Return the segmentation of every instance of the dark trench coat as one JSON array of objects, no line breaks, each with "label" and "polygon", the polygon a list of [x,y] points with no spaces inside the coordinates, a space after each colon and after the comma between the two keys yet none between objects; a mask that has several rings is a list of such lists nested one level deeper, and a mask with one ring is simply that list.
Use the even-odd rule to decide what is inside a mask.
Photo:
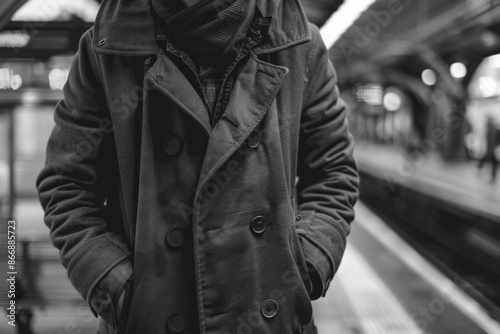
[{"label": "dark trench coat", "polygon": [[[111,0],[103,2],[95,24],[82,38],[64,90],[64,98],[55,109],[56,125],[48,143],[46,165],[39,175],[37,185],[51,239],[60,252],[60,260],[67,270],[70,281],[88,303],[98,281],[113,272],[117,263],[122,262],[133,268],[133,279],[126,289],[124,308],[118,329],[101,319],[100,333],[314,333],[311,300],[324,295],[341,261],[357,195],[358,178],[353,155],[353,141],[346,122],[346,108],[338,96],[335,73],[317,28],[307,22],[298,0],[257,1],[257,7],[264,17],[273,16],[268,38],[254,49],[239,74],[223,117],[213,128],[201,99],[182,73],[157,45],[149,0]],[[312,271],[319,279],[310,291]]]}]

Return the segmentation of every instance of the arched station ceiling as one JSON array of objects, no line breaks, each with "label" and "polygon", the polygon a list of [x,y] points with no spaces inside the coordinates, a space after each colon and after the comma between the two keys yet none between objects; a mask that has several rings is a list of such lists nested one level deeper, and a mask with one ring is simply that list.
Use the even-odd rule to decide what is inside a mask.
[{"label": "arched station ceiling", "polygon": [[352,69],[361,64],[373,63],[379,66],[392,66],[398,61],[402,61],[402,65],[407,71],[417,64],[417,71],[421,70],[418,64],[410,60],[415,54],[434,54],[444,61],[460,61],[465,62],[474,58],[480,58],[500,52],[500,5],[499,1],[479,0],[425,0],[421,1],[403,0],[377,0],[342,36],[333,46],[330,51],[332,57],[340,68]]}]

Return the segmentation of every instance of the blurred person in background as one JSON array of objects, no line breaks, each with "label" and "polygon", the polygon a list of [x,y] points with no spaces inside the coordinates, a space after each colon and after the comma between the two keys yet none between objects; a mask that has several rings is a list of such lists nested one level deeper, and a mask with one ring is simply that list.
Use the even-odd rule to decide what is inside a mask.
[{"label": "blurred person in background", "polygon": [[317,28],[308,23],[298,0],[116,0],[103,2],[93,28],[83,35],[64,90],[64,98],[55,109],[56,125],[48,142],[46,164],[36,183],[53,244],[60,250],[60,260],[67,270],[70,281],[100,319],[99,333],[315,333],[311,301],[324,295],[341,261],[357,195],[358,178],[353,155],[353,140],[346,123],[346,109],[338,94],[335,72]]},{"label": "blurred person in background", "polygon": [[496,180],[498,161],[496,154],[496,150],[499,143],[499,136],[500,132],[498,126],[498,122],[493,116],[489,115],[486,122],[485,141],[486,146],[484,156],[479,160],[478,167],[480,171],[486,162],[491,162],[491,181],[493,184]]}]

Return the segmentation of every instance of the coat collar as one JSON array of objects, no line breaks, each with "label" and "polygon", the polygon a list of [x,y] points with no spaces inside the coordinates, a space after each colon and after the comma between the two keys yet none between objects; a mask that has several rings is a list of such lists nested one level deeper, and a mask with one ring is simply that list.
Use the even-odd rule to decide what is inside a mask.
[{"label": "coat collar", "polygon": [[[125,56],[147,56],[156,54],[160,51],[156,42],[154,13],[149,0],[104,0],[101,6],[95,22],[92,46],[94,51],[98,53]],[[267,39],[253,50],[257,55],[279,51],[311,40],[311,35],[305,14],[298,0],[257,0],[257,7],[264,17],[273,16]]]}]

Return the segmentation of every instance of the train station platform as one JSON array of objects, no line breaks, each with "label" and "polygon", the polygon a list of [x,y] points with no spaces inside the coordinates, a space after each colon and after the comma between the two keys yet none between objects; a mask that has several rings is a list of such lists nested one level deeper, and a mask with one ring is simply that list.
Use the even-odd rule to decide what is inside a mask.
[{"label": "train station platform", "polygon": [[500,170],[496,182],[491,182],[490,178],[491,172],[491,165],[487,164],[480,171],[477,166],[477,162],[472,161],[458,162],[446,162],[433,152],[421,153],[410,153],[394,148],[362,142],[358,144],[355,150],[359,168],[362,172],[374,175],[384,180],[389,188],[393,189],[400,185],[422,192],[467,209],[482,216],[486,215],[500,222],[500,178]]},{"label": "train station platform", "polygon": [[[500,325],[486,314],[476,302],[461,291],[456,282],[445,277],[363,204],[359,203],[356,208],[356,218],[349,236],[347,249],[341,265],[325,297],[313,302],[315,321],[320,334],[371,334],[468,333],[500,333]],[[97,321],[68,281],[65,270],[57,261],[57,252],[47,240],[26,241],[21,248],[23,283],[26,287],[23,298],[18,304],[33,313],[31,323],[32,333],[96,333]],[[17,331],[2,320],[0,324],[0,333],[13,334]],[[29,228],[24,224],[25,231],[40,230],[34,226]]]},{"label": "train station platform", "polygon": [[381,219],[360,202],[356,208],[356,220],[352,225],[352,229],[343,261],[326,297],[314,302],[316,322],[320,334],[325,333],[364,334],[441,333],[500,333],[500,325],[487,314],[476,302],[463,292],[458,284],[445,276],[401,238]]}]

